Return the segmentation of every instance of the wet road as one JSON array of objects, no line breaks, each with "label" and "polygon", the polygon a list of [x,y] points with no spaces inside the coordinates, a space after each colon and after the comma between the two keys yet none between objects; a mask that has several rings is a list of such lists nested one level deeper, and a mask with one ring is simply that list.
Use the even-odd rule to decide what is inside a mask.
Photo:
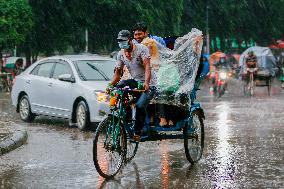
[{"label": "wet road", "polygon": [[208,95],[208,87],[203,86],[200,101],[206,113],[205,128],[206,139],[203,158],[192,167],[186,160],[183,149],[183,142],[170,140],[158,142],[151,142],[141,143],[137,154],[132,162],[125,167],[115,180],[105,181],[97,173],[92,161],[92,132],[81,132],[76,128],[68,128],[67,122],[63,121],[44,118],[37,119],[34,124],[25,124],[19,120],[18,115],[9,113],[14,110],[8,105],[9,101],[1,95],[0,100],[1,120],[8,121],[13,120],[28,130],[29,136],[28,143],[12,152],[0,157],[0,188],[284,188],[284,129],[284,92],[277,87],[272,88],[272,94],[269,98],[264,88],[257,89],[254,97],[250,98],[242,96],[241,86],[233,82],[229,86],[229,92],[220,99],[215,99]]}]

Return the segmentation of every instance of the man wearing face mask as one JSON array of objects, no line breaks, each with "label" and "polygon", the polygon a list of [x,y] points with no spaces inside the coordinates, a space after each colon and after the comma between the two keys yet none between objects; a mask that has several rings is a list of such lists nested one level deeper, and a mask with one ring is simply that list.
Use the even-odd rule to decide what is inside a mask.
[{"label": "man wearing face mask", "polygon": [[228,71],[230,71],[231,67],[230,69],[229,63],[226,61],[226,57],[225,56],[221,56],[223,57],[220,57],[219,61],[215,62],[214,65],[216,70],[220,70],[222,68]]},{"label": "man wearing face mask", "polygon": [[[151,78],[150,58],[150,54],[148,48],[141,44],[133,44],[131,34],[128,30],[123,30],[118,33],[117,41],[121,50],[119,52],[117,56],[117,60],[116,69],[112,80],[109,86],[113,86],[122,87],[128,86],[131,88],[138,88],[138,82],[143,82],[145,91],[139,98],[136,104],[136,112],[135,131],[134,140],[139,142],[142,128],[143,128],[146,115],[146,108],[150,101],[153,97],[155,90],[155,88],[152,83]],[[120,81],[123,68],[125,65],[129,71],[131,76],[134,79],[122,80]]]}]

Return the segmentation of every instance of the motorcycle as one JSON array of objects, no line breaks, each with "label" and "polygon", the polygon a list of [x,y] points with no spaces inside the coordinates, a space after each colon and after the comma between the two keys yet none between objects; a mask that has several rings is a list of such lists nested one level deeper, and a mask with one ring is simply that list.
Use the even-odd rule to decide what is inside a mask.
[{"label": "motorcycle", "polygon": [[225,92],[225,91],[227,87],[227,80],[229,76],[228,75],[228,74],[227,70],[223,69],[220,70],[215,73],[215,75],[213,85],[213,92],[214,96],[218,97],[219,98],[226,93]]}]

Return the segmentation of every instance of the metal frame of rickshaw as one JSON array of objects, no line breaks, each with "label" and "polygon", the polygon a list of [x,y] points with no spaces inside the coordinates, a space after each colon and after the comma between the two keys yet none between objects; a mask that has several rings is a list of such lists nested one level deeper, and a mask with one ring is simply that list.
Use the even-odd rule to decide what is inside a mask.
[{"label": "metal frame of rickshaw", "polygon": [[[113,114],[117,112],[113,112],[110,119],[111,125],[104,124],[100,124],[97,129],[95,135],[93,143],[93,158],[95,166],[100,175],[106,178],[111,178],[116,175],[121,167],[123,162],[126,163],[130,162],[134,157],[138,148],[138,142],[132,140],[134,129],[133,121],[131,125],[124,122],[125,117],[122,119],[121,115],[126,115],[123,106],[122,108],[124,102],[121,101],[117,110],[119,112],[124,112],[124,113]],[[153,128],[150,124],[149,119],[146,115],[146,123],[144,127],[145,134],[141,136],[140,142],[153,141],[171,139],[184,139],[185,153],[186,157],[191,164],[195,163],[201,158],[203,150],[204,144],[204,125],[203,121],[205,118],[203,110],[200,105],[196,100],[196,93],[200,84],[202,77],[196,80],[193,88],[190,95],[191,105],[190,104],[189,114],[187,118],[179,121],[174,126],[167,128],[162,127],[157,123]],[[98,153],[99,149],[98,142],[100,135],[105,135],[106,138],[103,142],[103,148],[107,152],[113,151],[124,154],[118,169],[112,174],[107,174],[103,172],[103,170],[99,164],[100,162],[98,159],[99,155]],[[199,141],[200,146],[198,146],[199,150],[198,155],[192,156],[189,146],[190,140],[193,144],[195,142],[193,140]],[[196,124],[193,118],[199,120],[198,126],[199,128],[196,135],[196,127],[192,125]],[[134,149],[129,150],[128,147],[127,140],[130,145],[134,144]],[[121,146],[121,138],[124,138],[126,136],[128,137],[122,140],[126,140],[124,145]],[[182,134],[172,134],[172,131],[182,132]],[[106,127],[105,130],[101,129],[102,127]],[[125,98],[121,95],[122,100]],[[124,91],[120,94],[124,95]],[[120,135],[126,135],[123,137]],[[170,134],[167,134],[168,131]],[[104,121],[100,122],[103,123]]]}]

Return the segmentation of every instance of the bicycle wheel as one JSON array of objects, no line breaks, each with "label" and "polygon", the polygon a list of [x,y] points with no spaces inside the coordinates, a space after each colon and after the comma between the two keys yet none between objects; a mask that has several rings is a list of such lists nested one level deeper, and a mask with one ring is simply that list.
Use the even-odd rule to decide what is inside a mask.
[{"label": "bicycle wheel", "polygon": [[126,145],[126,136],[125,131],[122,126],[118,123],[116,118],[112,116],[108,116],[98,125],[93,142],[93,158],[94,164],[98,172],[102,177],[107,178],[112,178],[117,174],[121,167],[124,161]]},{"label": "bicycle wheel", "polygon": [[268,88],[268,96],[270,96],[271,86],[271,79],[269,78],[267,82]]},{"label": "bicycle wheel", "polygon": [[204,139],[205,135],[204,132],[204,128],[202,112],[201,110],[194,110],[192,114],[192,122],[190,123],[191,122],[186,123],[184,129],[183,128],[184,140],[184,145],[186,157],[188,161],[192,164],[193,164],[199,160],[202,156],[204,145]]},{"label": "bicycle wheel", "polygon": [[224,85],[220,85],[218,88],[218,98],[220,98],[223,94],[224,96],[225,90]]},{"label": "bicycle wheel", "polygon": [[245,96],[249,95],[248,94],[248,83],[245,81],[243,81],[243,91]]},{"label": "bicycle wheel", "polygon": [[[136,142],[132,140],[133,135],[131,134],[129,133],[131,132],[127,132],[127,140],[128,138],[127,142],[126,157],[126,161],[127,163],[131,161],[134,157],[135,156],[138,149],[138,146],[139,142]],[[134,130],[134,124],[135,123],[131,124],[130,130]]]},{"label": "bicycle wheel", "polygon": [[253,96],[254,94],[254,81],[253,74],[250,74],[250,96]]}]

